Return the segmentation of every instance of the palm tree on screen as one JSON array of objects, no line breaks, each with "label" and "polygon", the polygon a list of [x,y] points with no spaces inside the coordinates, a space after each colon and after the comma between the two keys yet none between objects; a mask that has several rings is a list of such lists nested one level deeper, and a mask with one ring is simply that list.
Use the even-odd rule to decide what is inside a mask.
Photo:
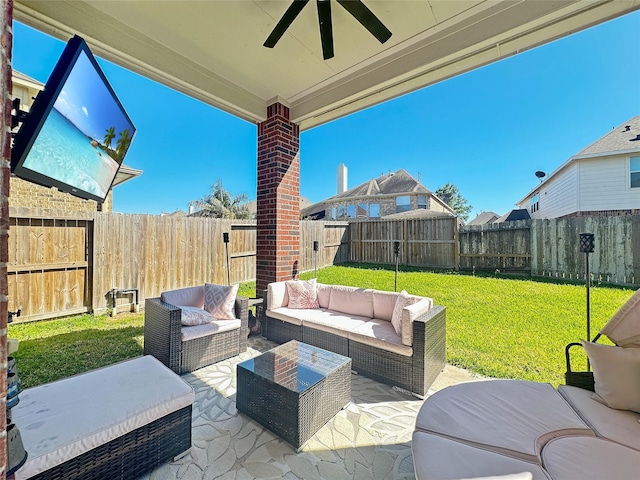
[{"label": "palm tree on screen", "polygon": [[111,127],[106,130],[106,131],[103,142],[104,142],[104,145],[110,149],[111,148],[111,144],[113,140],[116,136],[115,127]]},{"label": "palm tree on screen", "polygon": [[116,150],[117,160],[122,160],[130,144],[131,140],[131,133],[129,129],[125,129],[121,132],[116,144]]}]

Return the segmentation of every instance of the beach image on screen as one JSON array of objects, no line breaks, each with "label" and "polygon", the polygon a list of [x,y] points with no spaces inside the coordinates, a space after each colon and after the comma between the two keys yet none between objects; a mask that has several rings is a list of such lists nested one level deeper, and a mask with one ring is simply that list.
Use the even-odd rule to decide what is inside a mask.
[{"label": "beach image on screen", "polygon": [[82,52],[66,81],[24,163],[24,167],[99,197],[106,196],[116,173],[130,145],[135,129],[109,90],[85,53]]}]

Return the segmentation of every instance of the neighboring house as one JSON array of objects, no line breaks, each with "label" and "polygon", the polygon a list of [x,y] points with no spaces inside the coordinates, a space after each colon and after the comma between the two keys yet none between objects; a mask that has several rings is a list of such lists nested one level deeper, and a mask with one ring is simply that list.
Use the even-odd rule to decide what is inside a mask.
[{"label": "neighboring house", "polygon": [[490,212],[482,212],[473,219],[465,225],[481,225],[493,223],[495,221],[499,218],[499,215],[494,212],[488,211]]},{"label": "neighboring house", "polygon": [[321,202],[309,206],[301,210],[301,217],[317,220],[361,220],[385,218],[389,215],[421,209],[448,215],[455,213],[451,208],[402,168],[394,173],[389,173],[368,181],[352,189],[346,190],[346,168],[342,164],[338,170],[338,188],[345,190]]},{"label": "neighboring house", "polygon": [[[247,203],[247,206],[249,210],[252,219],[256,219],[257,213],[257,202],[256,200],[252,200]],[[305,208],[312,204],[311,203],[307,198],[301,196],[300,198],[300,202],[299,207],[301,211]]]},{"label": "neighboring house", "polygon": [[[142,174],[142,170],[138,170],[122,164],[114,180],[111,190],[106,198],[104,203],[100,204],[92,200],[85,200],[60,191],[55,188],[48,188],[10,175],[10,190],[9,207],[17,207],[55,209],[60,209],[68,211],[103,211],[108,212],[112,211],[113,199],[113,188]],[[45,87],[42,83],[20,72],[13,70],[12,75],[12,99],[20,98],[20,107],[22,111],[28,112],[36,96]]]},{"label": "neighboring house", "polygon": [[527,220],[532,219],[527,209],[513,209],[500,217],[491,223],[501,223],[515,221],[523,220]]},{"label": "neighboring house", "polygon": [[539,219],[585,216],[607,216],[640,214],[640,116],[635,116],[569,159],[517,203],[519,208],[528,210],[532,218]]}]

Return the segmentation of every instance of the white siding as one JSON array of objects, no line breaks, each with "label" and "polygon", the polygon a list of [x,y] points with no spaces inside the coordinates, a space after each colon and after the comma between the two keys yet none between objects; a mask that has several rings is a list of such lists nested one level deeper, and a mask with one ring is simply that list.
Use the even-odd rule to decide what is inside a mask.
[{"label": "white siding", "polygon": [[629,157],[605,157],[596,159],[581,160],[579,170],[579,211],[613,210],[624,209],[640,209],[640,188],[631,189],[629,185]]},{"label": "white siding", "polygon": [[577,211],[578,205],[578,168],[575,163],[556,175],[551,179],[543,184],[540,190],[539,201],[539,210],[531,215],[535,219],[557,218]]}]

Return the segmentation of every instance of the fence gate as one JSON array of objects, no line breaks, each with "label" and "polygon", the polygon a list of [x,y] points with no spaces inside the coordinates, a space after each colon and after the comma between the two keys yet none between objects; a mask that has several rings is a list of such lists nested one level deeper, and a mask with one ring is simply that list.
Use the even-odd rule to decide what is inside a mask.
[{"label": "fence gate", "polygon": [[[91,297],[90,286],[92,217],[90,213],[84,218],[47,218],[30,213],[28,216],[10,215],[8,276],[9,310],[14,311],[21,308],[21,319],[34,320],[86,312],[91,309]],[[78,216],[82,216],[82,212],[75,212]]]}]

